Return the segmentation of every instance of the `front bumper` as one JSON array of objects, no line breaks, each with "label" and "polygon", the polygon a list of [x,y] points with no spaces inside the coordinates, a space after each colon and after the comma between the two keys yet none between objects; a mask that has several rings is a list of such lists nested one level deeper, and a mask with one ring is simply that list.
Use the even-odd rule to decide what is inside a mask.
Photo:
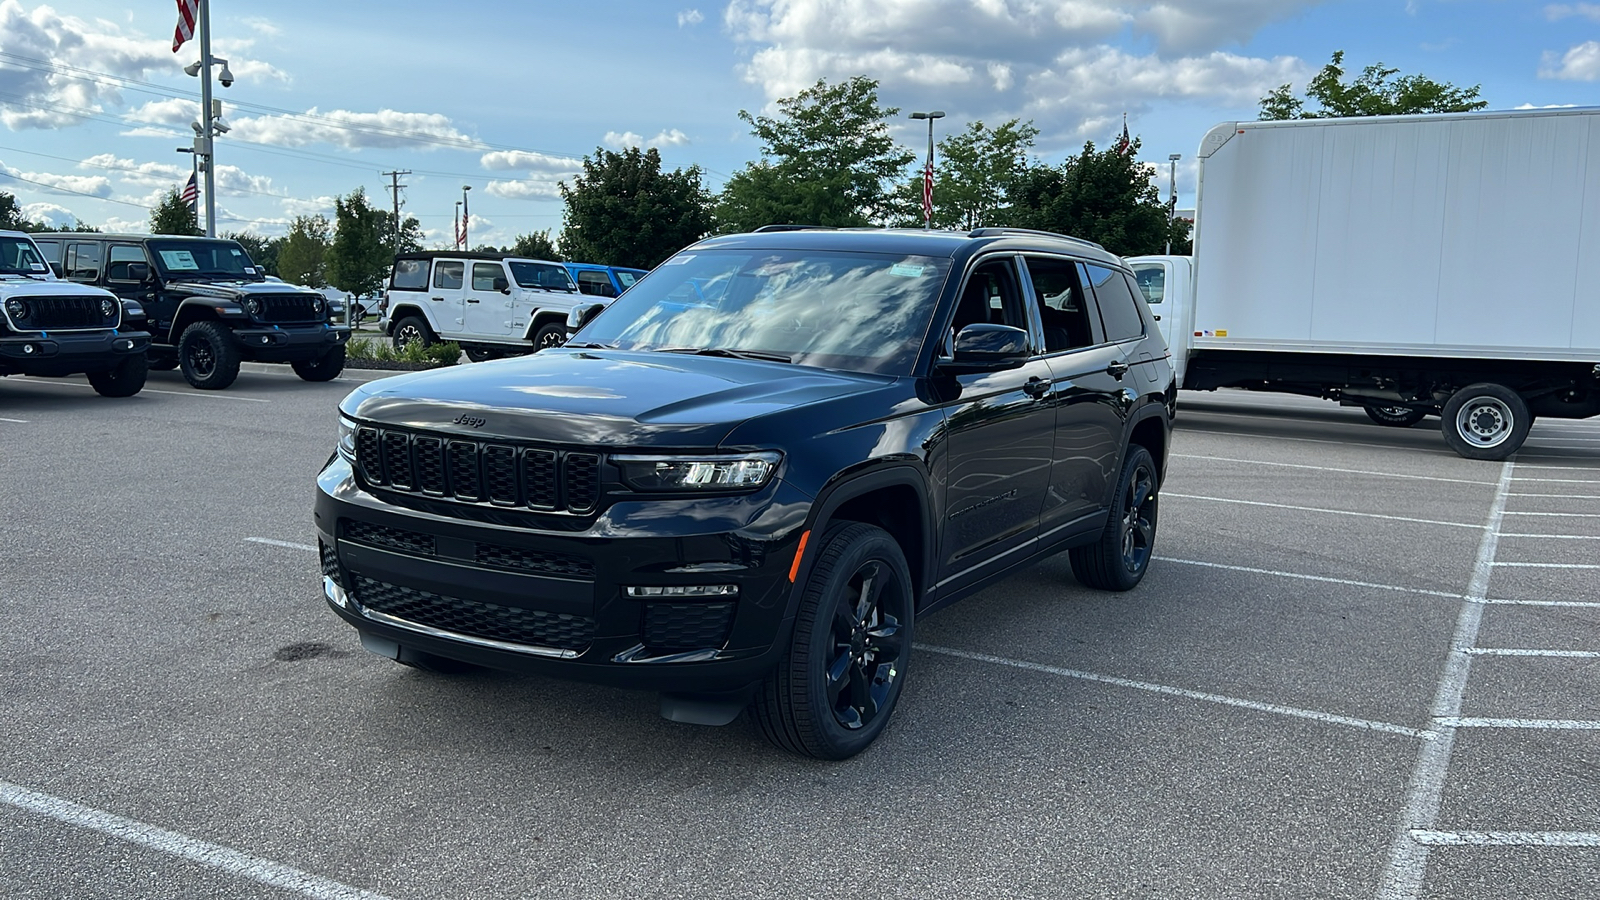
[{"label": "front bumper", "polygon": [[0,373],[55,376],[106,371],[115,367],[128,357],[145,353],[152,339],[148,332],[135,330],[104,329],[89,331],[56,331],[9,333],[0,337]]},{"label": "front bumper", "polygon": [[260,326],[233,329],[232,333],[236,344],[246,358],[266,362],[281,362],[319,358],[333,348],[347,344],[351,333],[349,326],[320,324],[288,326]]},{"label": "front bumper", "polygon": [[[438,503],[422,509],[400,497],[363,490],[345,460],[337,457],[320,473],[315,513],[327,601],[333,610],[367,637],[369,646],[398,646],[494,668],[538,673],[623,687],[669,692],[734,691],[764,677],[787,649],[796,593],[788,577],[812,498],[778,480],[755,494],[733,497],[641,501],[612,497],[593,516],[543,515],[463,509],[460,516],[440,515]],[[628,588],[675,588],[734,585],[738,594],[703,597],[629,596]]]}]

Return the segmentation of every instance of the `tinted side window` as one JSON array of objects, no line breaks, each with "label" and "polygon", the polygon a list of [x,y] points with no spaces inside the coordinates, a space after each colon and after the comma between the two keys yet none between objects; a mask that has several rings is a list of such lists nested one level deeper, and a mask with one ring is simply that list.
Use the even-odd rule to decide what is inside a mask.
[{"label": "tinted side window", "polygon": [[135,283],[131,267],[134,263],[147,264],[147,259],[141,245],[114,245],[110,248],[107,265],[107,278],[108,282]]},{"label": "tinted side window", "polygon": [[472,289],[476,291],[491,291],[496,290],[495,279],[504,277],[504,271],[499,263],[474,263],[472,270]]},{"label": "tinted side window", "polygon": [[577,283],[580,291],[585,294],[609,297],[616,296],[616,292],[609,279],[605,273],[591,270],[579,270],[577,277]]},{"label": "tinted side window", "polygon": [[1104,266],[1086,263],[1085,268],[1092,286],[1107,340],[1113,342],[1140,337],[1144,332],[1144,323],[1137,307],[1135,298],[1126,278],[1118,271]]},{"label": "tinted side window", "polygon": [[391,285],[392,289],[403,290],[424,290],[427,286],[427,276],[428,264],[426,260],[404,259],[395,262]]},{"label": "tinted side window", "polygon": [[67,246],[64,268],[66,275],[70,280],[82,282],[92,282],[98,279],[100,270],[101,252],[100,243],[72,243]]},{"label": "tinted side window", "polygon": [[1090,314],[1074,263],[1068,260],[1030,256],[1025,259],[1029,276],[1032,283],[1044,332],[1047,353],[1092,346],[1094,342]]},{"label": "tinted side window", "polygon": [[1164,299],[1166,272],[1165,266],[1158,264],[1141,264],[1133,266],[1134,275],[1140,292],[1144,297],[1147,303],[1154,305],[1162,303]]},{"label": "tinted side window", "polygon": [[1010,258],[985,262],[976,267],[969,276],[955,309],[951,327],[951,334],[957,334],[968,325],[983,323],[1007,325],[1027,330],[1029,325],[1015,271]]},{"label": "tinted side window", "polygon": [[465,265],[461,262],[439,261],[435,263],[433,286],[440,289],[459,289],[463,286]]}]

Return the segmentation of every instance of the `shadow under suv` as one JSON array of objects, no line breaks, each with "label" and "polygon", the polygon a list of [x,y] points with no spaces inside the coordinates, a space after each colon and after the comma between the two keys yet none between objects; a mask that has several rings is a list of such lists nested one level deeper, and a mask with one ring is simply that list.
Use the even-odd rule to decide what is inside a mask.
[{"label": "shadow under suv", "polygon": [[372,381],[342,401],[338,450],[319,476],[315,513],[327,601],[373,651],[417,667],[444,670],[467,663],[661,691],[663,714],[680,721],[725,724],[747,706],[772,742],[797,753],[839,760],[862,750],[882,731],[906,679],[915,620],[1047,555],[1066,550],[1078,580],[1098,589],[1129,590],[1139,583],[1151,560],[1175,388],[1165,346],[1125,264],[1096,245],[1056,235],[998,228],[962,233],[787,228],[707,239],[675,255],[582,327],[567,344],[528,357]]}]

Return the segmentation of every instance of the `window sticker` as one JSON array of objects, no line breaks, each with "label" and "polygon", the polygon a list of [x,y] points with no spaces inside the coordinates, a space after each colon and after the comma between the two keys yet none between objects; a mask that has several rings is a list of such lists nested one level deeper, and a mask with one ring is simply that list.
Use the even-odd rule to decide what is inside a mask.
[{"label": "window sticker", "polygon": [[234,257],[239,257],[243,255],[241,250],[235,249],[230,248],[230,251]]},{"label": "window sticker", "polygon": [[666,261],[663,265],[681,265],[689,262],[696,257],[694,254],[683,254],[674,257]]},{"label": "window sticker", "polygon": [[193,256],[192,252],[188,250],[162,250],[158,251],[166,268],[176,271],[198,271],[199,267]]},{"label": "window sticker", "polygon": [[30,265],[31,270],[37,272],[42,272],[46,270],[46,266],[42,263],[36,262],[32,262]]},{"label": "window sticker", "polygon": [[894,264],[889,270],[891,275],[902,277],[921,277],[927,267],[918,265],[902,264]]},{"label": "window sticker", "polygon": [[256,269],[252,266],[244,266],[243,271],[248,274],[256,275]]}]

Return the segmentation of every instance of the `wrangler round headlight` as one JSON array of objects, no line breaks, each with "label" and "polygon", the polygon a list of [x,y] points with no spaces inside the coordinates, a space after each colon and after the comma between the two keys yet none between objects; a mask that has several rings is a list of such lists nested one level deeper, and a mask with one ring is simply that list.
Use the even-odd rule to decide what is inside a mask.
[{"label": "wrangler round headlight", "polygon": [[101,309],[103,318],[110,319],[114,317],[116,312],[116,304],[111,298],[103,298],[101,302]]},{"label": "wrangler round headlight", "polygon": [[315,314],[319,317],[325,317],[328,313],[328,307],[325,300],[319,298],[314,301],[314,308]]},{"label": "wrangler round headlight", "polygon": [[764,451],[755,453],[689,457],[684,456],[628,455],[610,457],[620,469],[624,482],[637,491],[709,491],[752,490],[767,484],[782,457],[778,452]]},{"label": "wrangler round headlight", "polygon": [[255,298],[247,298],[242,301],[242,305],[247,312],[253,316],[259,315],[261,311],[261,304],[259,300]]},{"label": "wrangler round headlight", "polygon": [[5,307],[7,312],[12,318],[19,319],[26,318],[28,314],[28,308],[26,303],[20,299],[13,298],[6,301]]}]

